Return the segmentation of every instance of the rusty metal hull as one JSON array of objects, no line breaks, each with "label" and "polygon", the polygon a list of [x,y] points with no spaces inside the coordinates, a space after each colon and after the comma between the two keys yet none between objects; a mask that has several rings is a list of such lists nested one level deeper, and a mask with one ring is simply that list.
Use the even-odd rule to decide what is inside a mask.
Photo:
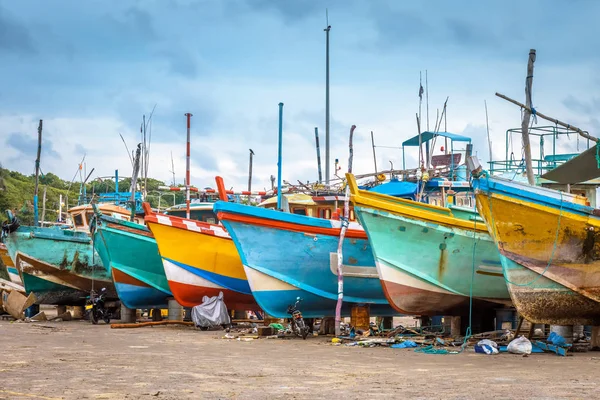
[{"label": "rusty metal hull", "polygon": [[530,186],[490,177],[475,180],[477,205],[500,251],[502,264],[511,297],[519,313],[532,322],[561,325],[585,324],[600,325],[600,221],[591,207],[585,205],[581,198],[552,190]]}]

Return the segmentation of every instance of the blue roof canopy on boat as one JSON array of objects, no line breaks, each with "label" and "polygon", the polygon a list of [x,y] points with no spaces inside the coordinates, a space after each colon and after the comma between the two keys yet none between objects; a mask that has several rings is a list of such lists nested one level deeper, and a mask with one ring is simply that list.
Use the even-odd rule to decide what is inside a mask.
[{"label": "blue roof canopy on boat", "polygon": [[408,197],[413,199],[418,189],[418,185],[416,183],[396,180],[392,180],[392,181],[376,186],[368,190],[374,192],[384,194],[396,197],[401,197],[405,198]]},{"label": "blue roof canopy on boat", "polygon": [[[464,136],[447,132],[431,132],[427,131],[421,133],[421,142],[425,143],[432,139],[436,137],[444,137],[449,139],[453,141],[471,142],[471,138]],[[419,135],[417,135],[403,142],[402,145],[404,147],[408,147],[419,146]]]}]

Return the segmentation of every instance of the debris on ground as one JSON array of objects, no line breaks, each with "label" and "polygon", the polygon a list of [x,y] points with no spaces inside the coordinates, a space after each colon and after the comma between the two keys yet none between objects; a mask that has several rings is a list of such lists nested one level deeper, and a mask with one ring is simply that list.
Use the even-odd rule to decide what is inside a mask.
[{"label": "debris on ground", "polygon": [[520,336],[509,343],[507,349],[509,353],[518,354],[528,355],[532,353],[532,345],[530,341],[524,336]]}]

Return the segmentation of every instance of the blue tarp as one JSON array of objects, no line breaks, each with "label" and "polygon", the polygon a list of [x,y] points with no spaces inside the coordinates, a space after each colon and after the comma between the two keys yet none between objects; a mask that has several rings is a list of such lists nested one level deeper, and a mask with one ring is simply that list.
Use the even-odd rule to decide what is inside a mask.
[{"label": "blue tarp", "polygon": [[370,189],[370,191],[396,197],[408,197],[414,199],[416,193],[418,189],[418,185],[416,183],[394,180],[383,184],[382,184]]}]

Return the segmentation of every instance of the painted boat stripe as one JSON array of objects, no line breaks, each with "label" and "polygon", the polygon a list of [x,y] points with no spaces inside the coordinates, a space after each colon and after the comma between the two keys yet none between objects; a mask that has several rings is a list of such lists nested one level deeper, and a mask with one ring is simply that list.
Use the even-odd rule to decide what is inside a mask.
[{"label": "painted boat stripe", "polygon": [[162,260],[166,260],[175,265],[216,284],[224,287],[227,289],[245,294],[250,294],[251,291],[247,280],[230,277],[210,272],[196,268],[190,266],[165,257]]},{"label": "painted boat stripe", "polygon": [[417,276],[415,276],[381,259],[377,259],[376,262],[378,269],[380,272],[380,279],[401,285],[411,287],[422,290],[447,294],[459,295],[461,294],[434,284]]},{"label": "painted boat stripe", "polygon": [[[271,277],[282,281],[288,284],[321,297],[334,300],[337,300],[338,296],[337,293],[330,293],[306,284],[274,271],[254,265],[247,265],[246,267],[256,270]],[[387,300],[383,298],[380,299],[364,298],[352,296],[344,296],[344,302],[378,304],[388,304]]]},{"label": "painted boat stripe", "polygon": [[[302,232],[312,234],[319,234],[338,237],[340,233],[340,228],[311,226],[270,219],[261,218],[247,215],[242,215],[220,211],[217,216],[221,220],[236,222],[265,227],[272,229],[279,229],[298,232]],[[352,229],[348,229],[346,233],[346,238],[367,239],[366,233],[364,230]]]},{"label": "painted boat stripe", "polygon": [[166,259],[163,258],[163,264],[167,278],[167,282],[174,282],[186,285],[218,289],[226,289],[221,286],[213,282],[207,280],[202,277],[195,274],[172,263]]},{"label": "painted boat stripe", "polygon": [[503,270],[501,266],[495,266],[483,265],[479,265],[478,268],[479,269],[483,271],[493,272],[502,274]]}]

